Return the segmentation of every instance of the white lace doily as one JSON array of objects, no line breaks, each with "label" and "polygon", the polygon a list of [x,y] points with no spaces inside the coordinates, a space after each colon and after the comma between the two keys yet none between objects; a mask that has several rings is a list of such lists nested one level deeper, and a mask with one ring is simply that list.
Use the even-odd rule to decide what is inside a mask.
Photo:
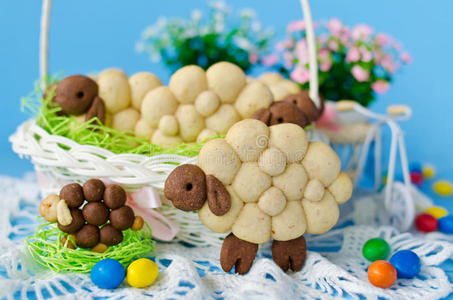
[{"label": "white lace doily", "polygon": [[[130,288],[125,282],[116,290],[103,290],[96,287],[90,280],[88,275],[74,274],[56,274],[40,268],[30,260],[26,252],[23,239],[34,231],[38,212],[39,194],[38,188],[32,177],[20,180],[0,176],[0,190],[2,195],[0,215],[0,298],[13,299],[29,298],[40,299],[58,298],[81,299],[92,299],[96,297],[103,297],[114,299],[138,299],[150,297],[156,299],[235,299],[239,298],[256,299],[332,299],[346,297],[354,299],[435,299],[447,296],[452,290],[452,286],[443,270],[436,266],[453,256],[453,244],[438,234],[437,236],[415,235],[408,233],[401,234],[393,227],[377,226],[379,219],[379,207],[375,206],[374,226],[365,225],[347,226],[358,215],[357,211],[371,202],[372,196],[355,199],[352,203],[337,229],[321,236],[306,236],[309,251],[303,270],[297,273],[285,273],[272,261],[269,244],[261,246],[254,264],[249,273],[243,276],[222,272],[219,262],[219,247],[190,247],[177,243],[157,243],[155,253],[151,254],[159,266],[160,273],[156,283],[145,289]],[[398,279],[395,285],[388,289],[382,289],[372,286],[367,279],[366,269],[369,264],[362,256],[361,249],[366,240],[379,236],[389,241],[392,251],[403,249],[411,249],[419,255],[423,263],[421,273],[414,279]],[[373,212],[367,207],[368,216]]]}]

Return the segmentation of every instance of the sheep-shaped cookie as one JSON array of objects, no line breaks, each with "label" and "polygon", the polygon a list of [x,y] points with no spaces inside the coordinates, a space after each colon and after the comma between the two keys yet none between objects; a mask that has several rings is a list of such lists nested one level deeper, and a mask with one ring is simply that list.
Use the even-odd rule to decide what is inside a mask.
[{"label": "sheep-shaped cookie", "polygon": [[202,148],[198,157],[198,166],[187,164],[179,166],[169,175],[165,183],[164,194],[178,208],[185,211],[198,211],[200,221],[214,232],[222,233],[231,232],[224,240],[221,251],[220,260],[223,270],[229,272],[235,265],[235,272],[242,274],[248,272],[254,260],[259,245],[267,242],[272,238],[272,255],[275,262],[285,271],[289,269],[296,271],[301,269],[305,260],[306,248],[303,233],[321,234],[331,229],[336,223],[339,217],[339,204],[346,202],[352,194],[352,183],[348,176],[340,170],[340,159],[329,145],[319,142],[309,142],[303,129],[299,126],[289,123],[268,126],[259,120],[245,119],[232,126],[228,131],[225,137],[208,141]]}]

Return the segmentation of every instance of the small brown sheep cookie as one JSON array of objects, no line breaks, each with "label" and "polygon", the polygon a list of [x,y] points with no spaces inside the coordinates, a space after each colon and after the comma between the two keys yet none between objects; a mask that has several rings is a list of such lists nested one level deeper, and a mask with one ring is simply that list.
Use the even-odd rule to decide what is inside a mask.
[{"label": "small brown sheep cookie", "polygon": [[60,199],[64,199],[68,206],[72,208],[76,208],[83,204],[84,200],[83,190],[81,185],[77,183],[72,183],[65,186],[60,190],[60,195],[59,193]]},{"label": "small brown sheep cookie", "polygon": [[196,165],[187,164],[179,167],[172,172],[168,177],[165,183],[164,193],[166,198],[171,199],[175,207],[185,211],[192,211],[200,209],[203,205],[206,199],[206,184],[205,173]]},{"label": "small brown sheep cookie", "polygon": [[126,203],[127,196],[125,191],[121,186],[114,184],[107,187],[106,188],[104,192],[104,203],[108,208],[112,209],[116,209],[122,206]]},{"label": "small brown sheep cookie", "polygon": [[77,246],[78,246],[82,248],[91,248],[98,244],[100,236],[98,227],[90,224],[87,224],[82,227],[75,235],[75,239]]},{"label": "small brown sheep cookie", "polygon": [[58,228],[62,231],[66,233],[74,233],[80,229],[85,223],[85,221],[81,210],[76,208],[77,209],[72,209],[70,210],[72,218],[72,222],[68,225],[62,225],[58,222]]},{"label": "small brown sheep cookie", "polygon": [[131,228],[133,224],[135,216],[133,210],[128,206],[123,206],[110,212],[110,222],[112,226],[119,230],[125,230]]},{"label": "small brown sheep cookie", "polygon": [[113,226],[109,224],[104,226],[100,229],[100,242],[108,246],[113,246],[118,244],[122,242],[123,238],[123,232],[113,227]]},{"label": "small brown sheep cookie", "polygon": [[313,122],[317,120],[321,115],[324,109],[324,101],[322,97],[320,97],[320,101],[321,107],[318,109],[312,100],[310,99],[308,91],[302,91],[298,93],[286,96],[283,101],[292,103],[296,104],[299,108],[306,116],[309,122]]},{"label": "small brown sheep cookie", "polygon": [[224,186],[215,176],[211,175],[207,175],[206,180],[207,198],[209,207],[212,212],[217,216],[221,216],[226,214],[230,210],[231,206],[231,198],[228,192]]},{"label": "small brown sheep cookie", "polygon": [[87,111],[90,107],[95,97],[98,93],[98,87],[95,81],[94,81],[88,77],[80,75],[72,75],[74,76],[69,76],[60,81],[57,85],[54,99],[61,107],[64,113],[72,115],[80,115]]},{"label": "small brown sheep cookie", "polygon": [[97,179],[91,179],[84,183],[82,188],[83,190],[83,194],[85,198],[88,202],[97,202],[102,200],[104,193],[105,189],[105,185],[104,184],[101,180]]}]

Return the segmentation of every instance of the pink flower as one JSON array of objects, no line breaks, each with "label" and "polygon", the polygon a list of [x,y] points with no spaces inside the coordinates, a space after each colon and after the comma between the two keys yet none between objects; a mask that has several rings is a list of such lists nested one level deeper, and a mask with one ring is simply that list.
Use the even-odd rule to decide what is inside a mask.
[{"label": "pink flower", "polygon": [[346,61],[349,62],[355,62],[359,60],[360,58],[360,52],[358,48],[357,47],[353,47],[349,49],[346,57]]},{"label": "pink flower", "polygon": [[285,48],[286,50],[285,43],[283,42],[279,42],[275,45],[275,49],[278,51],[283,51]]},{"label": "pink flower", "polygon": [[337,51],[339,50],[339,46],[337,41],[332,40],[332,42],[331,40],[328,44],[329,49],[331,49],[333,51]]},{"label": "pink flower", "polygon": [[355,65],[351,70],[351,72],[355,79],[359,82],[364,82],[368,80],[369,78],[369,71],[364,69],[360,66],[359,65]]},{"label": "pink flower", "polygon": [[305,30],[305,22],[302,20],[297,20],[299,21],[294,21],[290,23],[289,24],[287,28],[287,32],[289,33],[293,33],[293,32]]},{"label": "pink flower", "polygon": [[290,51],[285,51],[283,54],[284,65],[286,69],[288,69],[292,68],[293,62],[293,56]]},{"label": "pink flower", "polygon": [[321,48],[318,53],[318,57],[320,60],[324,60],[328,58],[329,58],[330,54],[330,51],[329,50],[325,48]]},{"label": "pink flower", "polygon": [[290,77],[291,79],[299,83],[303,84],[309,81],[309,70],[306,68],[299,65],[291,72]]},{"label": "pink flower", "polygon": [[361,60],[364,62],[370,62],[372,58],[372,54],[365,46],[361,46],[360,48],[361,58],[362,56]]},{"label": "pink flower", "polygon": [[330,20],[327,26],[332,35],[336,37],[339,37],[343,29],[343,25],[341,21],[339,19],[335,18],[334,18]]},{"label": "pink flower", "polygon": [[252,64],[256,64],[258,61],[258,54],[257,56],[256,52],[251,52],[249,55],[249,62]]},{"label": "pink flower", "polygon": [[294,54],[299,61],[300,64],[304,64],[308,63],[309,57],[308,53],[307,44],[307,43],[305,39],[303,40],[298,41],[295,47]]},{"label": "pink flower", "polygon": [[412,56],[407,52],[403,52],[400,56],[400,58],[403,62],[408,64],[412,62]]},{"label": "pink flower", "polygon": [[267,56],[265,56],[262,60],[262,64],[265,66],[273,66],[278,63],[279,57],[277,54],[271,54]]},{"label": "pink flower", "polygon": [[381,62],[382,67],[387,71],[391,73],[397,72],[398,66],[394,61],[393,58],[393,55],[392,55],[386,54],[388,55],[384,55]]},{"label": "pink flower", "polygon": [[351,35],[352,35],[353,39],[358,40],[368,40],[370,36],[373,32],[373,29],[369,26],[365,24],[359,24],[353,28]]},{"label": "pink flower", "polygon": [[329,71],[332,65],[332,61],[330,60],[326,61],[321,62],[320,66],[320,70],[324,72],[325,72]]},{"label": "pink flower", "polygon": [[373,82],[371,86],[374,91],[379,94],[383,94],[387,92],[390,86],[388,82],[384,80],[378,80],[375,82]]},{"label": "pink flower", "polygon": [[376,44],[380,46],[385,46],[391,42],[391,37],[388,35],[384,33],[378,33],[375,38]]}]

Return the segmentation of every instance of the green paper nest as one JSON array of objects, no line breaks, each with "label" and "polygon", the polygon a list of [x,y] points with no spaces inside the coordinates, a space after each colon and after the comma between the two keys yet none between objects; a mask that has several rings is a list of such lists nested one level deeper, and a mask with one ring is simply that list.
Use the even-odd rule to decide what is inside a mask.
[{"label": "green paper nest", "polygon": [[27,248],[32,258],[41,265],[57,273],[66,272],[89,273],[94,265],[100,260],[108,258],[115,259],[125,266],[127,266],[133,260],[147,256],[154,251],[154,243],[151,239],[151,229],[147,223],[140,231],[134,231],[130,229],[123,231],[124,238],[120,244],[109,247],[107,251],[103,253],[92,252],[88,249],[84,249],[80,248],[74,249],[67,248],[60,242],[62,237],[66,234],[59,230],[56,223],[45,223],[38,226],[35,234],[26,239]]},{"label": "green paper nest", "polygon": [[[36,124],[45,130],[50,134],[62,136],[70,139],[82,145],[88,145],[100,147],[111,151],[116,154],[128,153],[152,156],[162,154],[175,154],[190,157],[196,156],[206,141],[217,138],[222,136],[213,137],[198,143],[181,144],[175,147],[166,149],[160,146],[150,143],[149,140],[135,137],[133,132],[128,132],[124,133],[103,125],[96,117],[90,122],[81,122],[77,120],[75,116],[60,115],[61,109],[52,99],[56,90],[50,89],[44,97],[38,81],[35,85],[35,89],[33,93],[22,99],[22,110],[30,112],[36,119]],[[56,78],[50,78],[46,80],[51,84],[57,82]]]}]

